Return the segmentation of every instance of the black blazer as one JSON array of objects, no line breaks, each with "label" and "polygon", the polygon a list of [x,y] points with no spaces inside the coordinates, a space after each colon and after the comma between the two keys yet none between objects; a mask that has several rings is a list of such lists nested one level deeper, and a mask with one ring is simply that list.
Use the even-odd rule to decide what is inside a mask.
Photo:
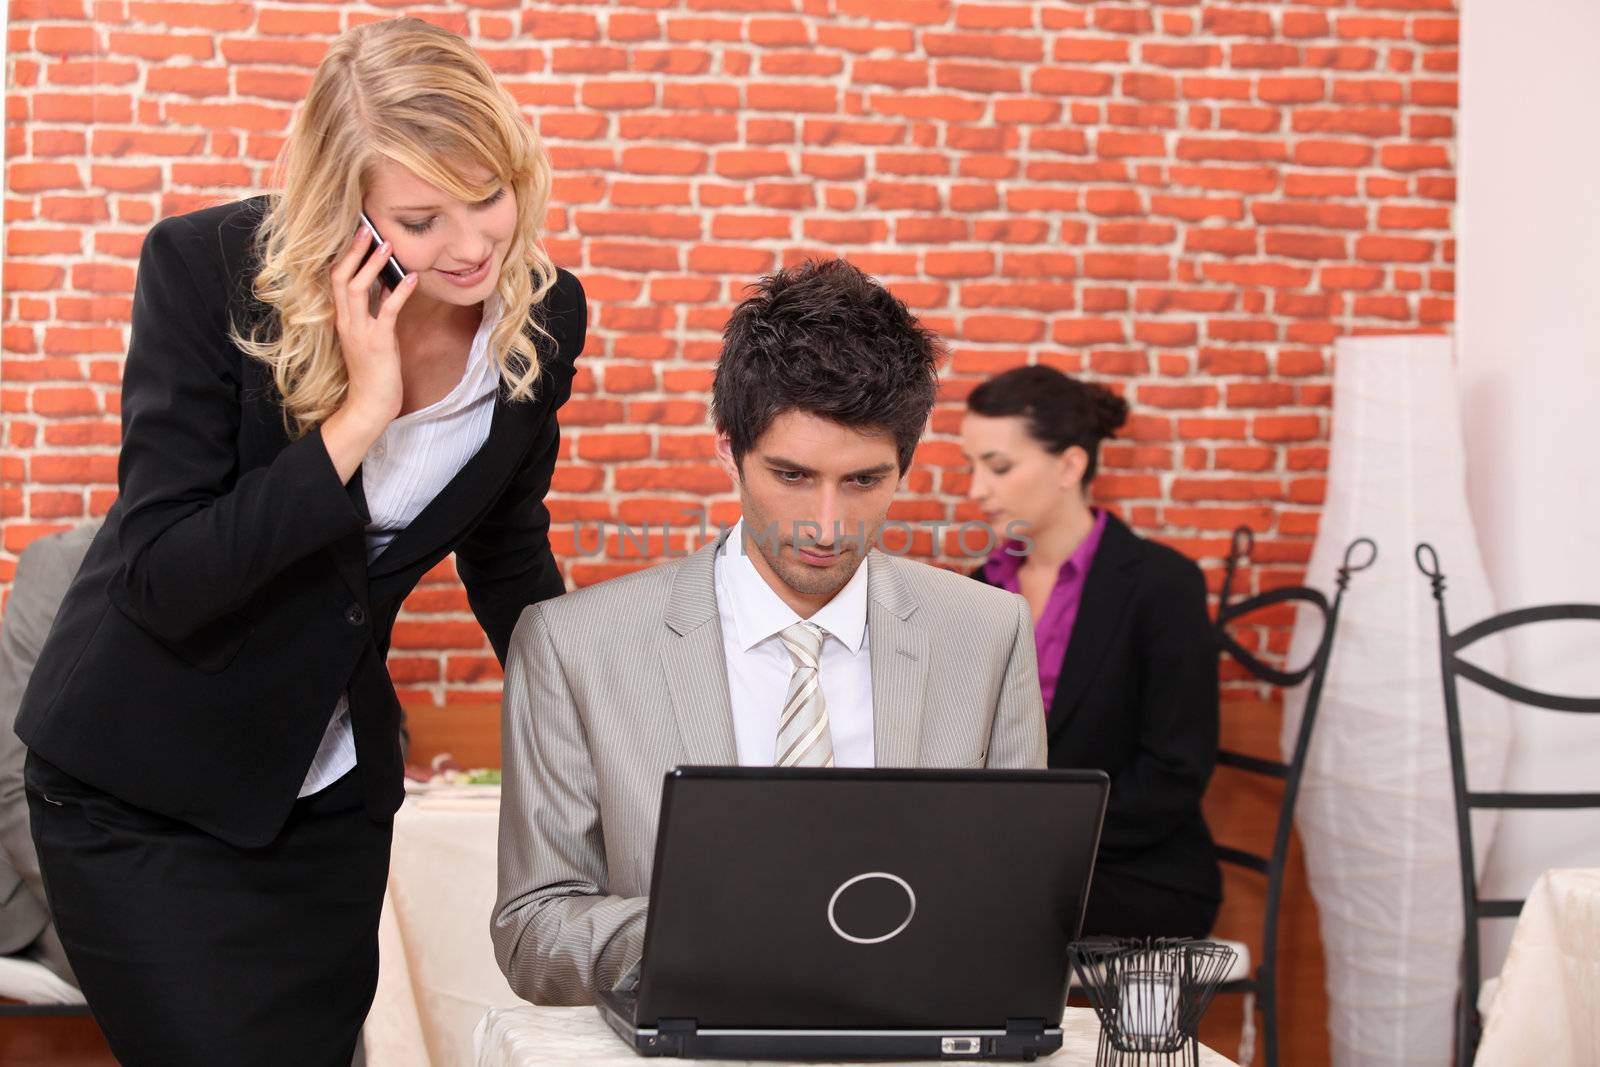
[{"label": "black blazer", "polygon": [[369,811],[387,818],[401,801],[400,707],[384,662],[394,617],[419,578],[453,550],[473,611],[502,661],[522,607],[564,591],[548,542],[549,515],[543,504],[559,446],[556,409],[567,399],[586,328],[587,308],[578,280],[563,271],[540,311],[554,344],[539,340],[544,370],[534,400],[513,403],[497,398],[486,444],[369,567],[363,530],[368,518],[359,475],[342,485],[317,431],[290,442],[269,370],[229,341],[226,324],[263,311],[248,292],[255,269],[251,243],[267,201],[257,198],[162,220],[149,232],[141,252],[122,393],[123,438],[118,471],[120,492],[58,614],[21,706],[15,730],[32,751],[74,777],[139,807],[180,819],[240,846],[272,841],[286,819],[341,691],[348,691],[358,759]]},{"label": "black blazer", "polygon": [[1109,518],[1090,568],[1047,718],[1049,767],[1102,769],[1112,780],[1096,868],[1215,900],[1220,899],[1221,885],[1215,850],[1199,804],[1216,761],[1219,726],[1218,653],[1208,615],[1204,579],[1198,567],[1176,550],[1138,537],[1113,514]]}]

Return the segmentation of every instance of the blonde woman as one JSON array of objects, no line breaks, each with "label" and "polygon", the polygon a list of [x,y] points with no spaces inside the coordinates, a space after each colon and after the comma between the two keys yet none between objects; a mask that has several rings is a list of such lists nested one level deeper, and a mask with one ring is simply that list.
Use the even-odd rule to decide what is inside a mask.
[{"label": "blonde woman", "polygon": [[[124,383],[120,494],[66,599],[34,674],[16,728],[30,749],[25,776],[43,874],[66,951],[116,1055],[126,1065],[348,1064],[377,979],[376,929],[387,869],[391,817],[402,796],[399,705],[384,664],[394,617],[417,580],[453,552],[474,613],[502,658],[523,606],[561,593],[543,502],[558,452],[557,408],[567,399],[587,320],[582,288],[539,250],[550,171],[536,138],[485,64],[458,36],[403,18],[354,29],[333,42],[287,139],[275,194],[168,219],[151,229],[140,260]],[[397,286],[379,280],[391,258],[406,273]],[[362,216],[386,239],[375,250]]]}]

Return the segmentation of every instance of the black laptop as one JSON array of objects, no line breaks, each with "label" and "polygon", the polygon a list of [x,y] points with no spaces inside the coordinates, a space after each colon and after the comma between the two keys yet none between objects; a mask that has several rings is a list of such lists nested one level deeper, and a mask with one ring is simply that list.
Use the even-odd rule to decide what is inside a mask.
[{"label": "black laptop", "polygon": [[887,770],[682,767],[666,775],[642,962],[633,976],[599,998],[600,1013],[621,1038],[646,1055],[759,1058],[1032,1058],[1057,1050],[1069,976],[1067,945],[1080,931],[1109,784],[1101,771]]}]

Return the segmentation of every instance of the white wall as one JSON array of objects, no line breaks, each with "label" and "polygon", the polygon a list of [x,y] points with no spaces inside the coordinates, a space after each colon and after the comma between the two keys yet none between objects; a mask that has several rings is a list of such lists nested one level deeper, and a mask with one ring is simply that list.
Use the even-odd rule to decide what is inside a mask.
[{"label": "white wall", "polygon": [[[1595,112],[1600,99],[1600,4],[1592,0],[1464,0],[1458,227],[1459,241],[1457,326],[1470,501],[1499,610],[1550,602],[1600,602],[1600,119]],[[1600,866],[1600,812],[1548,814],[1506,813],[1496,835],[1483,888],[1492,895],[1523,896],[1539,871],[1552,866]],[[1600,789],[1600,718],[1518,708],[1506,788],[1511,789]],[[1526,638],[1509,644],[1512,681],[1565,695],[1600,696],[1600,622],[1533,626]],[[1511,924],[1486,922],[1484,964],[1489,975],[1499,967]]]}]

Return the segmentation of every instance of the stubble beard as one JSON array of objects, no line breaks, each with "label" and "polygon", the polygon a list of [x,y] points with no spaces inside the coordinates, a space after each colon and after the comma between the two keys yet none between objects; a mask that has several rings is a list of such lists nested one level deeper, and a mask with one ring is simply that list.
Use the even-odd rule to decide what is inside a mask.
[{"label": "stubble beard", "polygon": [[757,549],[768,564],[769,569],[786,585],[795,592],[807,597],[831,597],[844,588],[860,565],[861,557],[852,549],[841,548],[833,565],[824,568],[812,566],[799,561],[785,558],[782,553],[783,545],[773,546],[758,541]]}]

